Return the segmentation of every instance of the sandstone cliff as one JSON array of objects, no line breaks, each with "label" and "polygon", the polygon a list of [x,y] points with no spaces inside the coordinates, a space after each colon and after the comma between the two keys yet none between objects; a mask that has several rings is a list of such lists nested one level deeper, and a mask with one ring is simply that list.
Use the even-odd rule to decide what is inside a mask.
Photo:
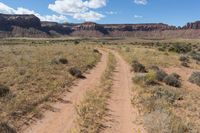
[{"label": "sandstone cliff", "polygon": [[0,14],[0,37],[54,37],[67,36],[90,37],[96,37],[111,36],[128,37],[151,38],[200,38],[200,20],[193,23],[189,23],[182,27],[176,27],[161,23],[138,24],[99,24],[92,22],[87,22],[78,24],[74,24],[66,23],[62,24],[54,22],[41,22],[40,19],[33,15],[14,15]]}]

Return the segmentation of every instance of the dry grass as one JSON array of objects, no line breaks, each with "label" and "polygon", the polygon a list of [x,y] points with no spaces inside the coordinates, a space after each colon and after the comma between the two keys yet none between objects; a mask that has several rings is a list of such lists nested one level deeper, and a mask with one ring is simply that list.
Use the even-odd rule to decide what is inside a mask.
[{"label": "dry grass", "polygon": [[[55,101],[63,92],[67,91],[72,84],[76,78],[70,75],[68,71],[70,67],[75,67],[79,68],[83,73],[90,69],[98,62],[100,58],[100,54],[94,52],[92,47],[85,45],[71,45],[69,42],[69,45],[59,45],[59,42],[58,45],[46,45],[42,44],[38,45],[37,44],[27,45],[0,45],[0,84],[9,88],[9,94],[5,95],[4,97],[0,97],[0,121],[11,123],[13,125],[17,128],[21,127],[20,126],[20,120],[24,120],[25,116],[29,115],[34,116],[40,116],[40,110],[38,107],[43,103],[49,101]],[[68,63],[55,63],[54,61],[61,59],[67,59]]]},{"label": "dry grass", "polygon": [[[157,50],[153,48],[149,48],[134,46],[136,47],[132,46],[124,45],[126,46],[120,47],[118,48],[119,52],[124,56],[126,60],[130,63],[134,60],[137,60],[143,64],[148,67],[153,65],[157,65],[165,67],[170,66],[177,66],[181,63],[179,63],[179,58],[177,54],[175,53],[162,52]],[[129,52],[126,51],[127,47],[129,48]]]},{"label": "dry grass", "polygon": [[112,75],[115,68],[116,62],[114,55],[110,54],[109,55],[108,65],[104,73],[101,78],[101,82],[99,87],[94,90],[90,91],[86,94],[85,98],[77,107],[77,111],[78,117],[77,121],[79,129],[79,131],[77,132],[84,133],[98,133],[103,127],[103,123],[107,113],[106,106],[107,108],[107,101],[109,97],[111,89],[110,91],[110,89],[112,85]]}]

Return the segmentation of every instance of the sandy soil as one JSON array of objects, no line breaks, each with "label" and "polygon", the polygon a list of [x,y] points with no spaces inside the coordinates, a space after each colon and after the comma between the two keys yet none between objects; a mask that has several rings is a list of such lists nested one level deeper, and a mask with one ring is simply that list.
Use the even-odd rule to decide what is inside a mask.
[{"label": "sandy soil", "polygon": [[130,71],[130,67],[122,58],[118,53],[114,52],[113,52],[118,62],[115,74],[114,75],[114,80],[112,90],[111,98],[108,107],[109,111],[108,122],[104,125],[106,125],[106,129],[102,132],[107,133],[145,133],[145,131],[141,125],[134,124],[135,119],[139,116],[137,109],[134,109],[131,103],[131,91],[133,83],[131,79],[132,75]]},{"label": "sandy soil", "polygon": [[91,88],[91,89],[96,87],[99,83],[102,74],[106,68],[107,64],[107,60],[108,56],[106,52],[101,51],[102,53],[102,58],[101,60],[94,69],[90,71],[90,73],[85,75],[86,79],[78,81],[77,85],[71,88],[71,92],[70,93],[68,92],[65,97],[64,100],[68,102],[64,103],[56,103],[53,107],[57,110],[53,112],[49,111],[45,112],[44,117],[43,119],[38,121],[22,132],[25,133],[66,133],[70,132],[71,128],[74,127],[74,122],[76,118],[75,104],[78,104],[83,98],[87,90]]}]

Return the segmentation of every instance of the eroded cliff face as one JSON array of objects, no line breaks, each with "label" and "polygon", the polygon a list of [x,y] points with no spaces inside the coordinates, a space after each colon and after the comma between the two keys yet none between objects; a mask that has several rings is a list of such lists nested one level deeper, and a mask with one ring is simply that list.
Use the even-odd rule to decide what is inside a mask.
[{"label": "eroded cliff face", "polygon": [[40,29],[41,27],[40,19],[33,15],[10,15],[0,14],[0,25],[2,29],[6,24],[6,27],[17,26],[24,28],[28,28],[32,27],[33,28]]},{"label": "eroded cliff face", "polygon": [[0,37],[54,37],[67,36],[90,37],[100,37],[107,36],[128,37],[151,38],[175,38],[179,37],[186,38],[200,38],[200,21],[192,23],[188,23],[187,25],[178,28],[174,26],[170,26],[166,24],[161,23],[139,24],[99,24],[92,22],[87,22],[78,24],[74,24],[66,23],[62,24],[54,22],[41,22],[40,19],[33,15],[12,15],[0,14]]},{"label": "eroded cliff face", "polygon": [[14,15],[0,14],[0,37],[47,37],[49,36],[48,33],[44,32],[41,26],[41,24],[40,19],[33,15]]},{"label": "eroded cliff face", "polygon": [[187,23],[187,25],[182,28],[187,29],[200,29],[200,21],[198,21],[191,23]]}]

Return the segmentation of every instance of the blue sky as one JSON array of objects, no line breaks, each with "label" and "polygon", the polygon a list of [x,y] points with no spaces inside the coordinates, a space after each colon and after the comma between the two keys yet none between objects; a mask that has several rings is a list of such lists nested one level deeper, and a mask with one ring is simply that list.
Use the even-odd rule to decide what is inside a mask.
[{"label": "blue sky", "polygon": [[0,0],[0,13],[19,14],[34,14],[43,20],[51,21],[68,22],[74,22],[95,21],[98,23],[158,23],[163,22],[171,25],[182,26],[188,22],[192,22],[200,19],[200,0],[40,0],[41,2],[38,0]]}]

